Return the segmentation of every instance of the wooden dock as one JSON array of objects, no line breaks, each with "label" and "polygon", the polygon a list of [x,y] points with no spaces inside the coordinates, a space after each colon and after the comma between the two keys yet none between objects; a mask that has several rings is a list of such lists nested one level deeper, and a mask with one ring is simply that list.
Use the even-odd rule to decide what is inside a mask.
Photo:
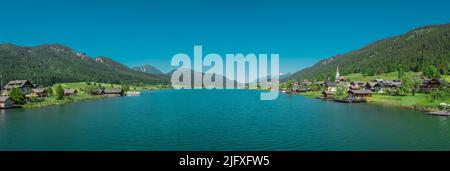
[{"label": "wooden dock", "polygon": [[441,116],[450,116],[450,111],[442,110],[442,111],[431,112],[427,113],[430,115]]},{"label": "wooden dock", "polygon": [[368,101],[366,100],[356,100],[344,99],[346,100],[340,99],[336,99],[332,101],[343,103],[363,103]]}]

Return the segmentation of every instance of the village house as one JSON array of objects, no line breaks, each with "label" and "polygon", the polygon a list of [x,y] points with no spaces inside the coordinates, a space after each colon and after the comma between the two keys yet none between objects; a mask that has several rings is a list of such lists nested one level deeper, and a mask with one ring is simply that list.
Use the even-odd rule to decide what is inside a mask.
[{"label": "village house", "polygon": [[3,93],[9,93],[12,89],[17,88],[19,88],[24,94],[28,94],[30,93],[32,88],[33,88],[33,84],[30,81],[26,80],[12,80],[14,81],[9,81],[3,88]]},{"label": "village house", "polygon": [[325,81],[318,81],[314,83],[314,84],[318,86],[323,87],[325,86]]},{"label": "village house", "polygon": [[436,79],[425,79],[420,87],[420,92],[430,92],[434,90],[436,90],[440,88],[446,84],[443,80],[439,78],[434,78]]},{"label": "village house", "polygon": [[379,82],[375,82],[371,81],[372,82],[368,82],[364,85],[364,89],[369,90],[375,91],[375,85],[379,84],[377,83]]},{"label": "village house", "polygon": [[14,103],[12,99],[11,99],[7,96],[0,96],[0,109],[14,108],[12,107],[14,107]]},{"label": "village house", "polygon": [[332,91],[323,91],[322,93],[322,97],[327,99],[331,99],[334,98],[334,95]]},{"label": "village house", "polygon": [[359,87],[364,87],[365,85],[365,83],[361,81],[353,81],[349,83],[351,84],[349,85]]},{"label": "village house", "polygon": [[347,99],[349,100],[360,101],[366,100],[366,97],[371,97],[373,92],[370,90],[350,90],[346,93],[348,93]]},{"label": "village house", "polygon": [[64,96],[72,96],[77,95],[78,91],[76,89],[72,89],[68,88],[70,89],[66,89],[62,90],[64,91]]},{"label": "village house", "polygon": [[29,96],[34,97],[46,97],[48,96],[48,92],[46,88],[35,88],[31,90],[31,95]]},{"label": "village house", "polygon": [[401,86],[401,82],[397,82],[386,80],[384,81],[382,81],[378,83],[373,87],[374,91],[378,92],[379,93],[385,93],[383,92],[388,91],[393,90],[400,87]]},{"label": "village house", "polygon": [[299,93],[304,92],[308,92],[308,89],[306,88],[297,88],[293,89],[293,91]]},{"label": "village house", "polygon": [[305,79],[306,80],[304,80],[299,84],[302,86],[308,86],[312,84],[313,83],[309,81]]},{"label": "village house", "polygon": [[374,82],[379,83],[385,81],[382,79],[373,79],[375,80],[371,80],[370,82]]},{"label": "village house", "polygon": [[326,90],[329,91],[334,91],[332,92],[337,91],[337,84],[333,82],[326,82],[325,85]]},{"label": "village house", "polygon": [[94,90],[93,90],[89,93],[92,95],[103,95],[104,93],[104,89],[96,89]]},{"label": "village house", "polygon": [[106,89],[104,90],[104,94],[110,96],[123,96],[124,94],[124,90],[120,88],[109,88],[111,89]]}]

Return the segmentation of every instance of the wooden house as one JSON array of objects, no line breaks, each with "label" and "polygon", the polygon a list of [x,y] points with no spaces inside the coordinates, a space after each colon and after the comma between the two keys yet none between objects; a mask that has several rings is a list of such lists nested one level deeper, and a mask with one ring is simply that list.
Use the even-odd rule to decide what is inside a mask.
[{"label": "wooden house", "polygon": [[70,89],[66,89],[62,90],[64,91],[64,96],[72,96],[77,95],[78,91],[76,89],[72,89],[68,88]]},{"label": "wooden house", "polygon": [[96,89],[94,90],[93,90],[89,93],[92,95],[103,95],[104,93],[104,89]]},{"label": "wooden house", "polygon": [[365,83],[361,81],[354,81],[350,82],[351,87],[352,86],[363,87],[365,86]]},{"label": "wooden house", "polygon": [[337,84],[333,82],[326,82],[325,85],[326,90],[329,91],[337,91]]},{"label": "wooden house", "polygon": [[324,87],[326,83],[324,82],[326,81],[318,81],[314,83],[316,85],[322,87]]},{"label": "wooden house", "polygon": [[123,96],[124,94],[124,90],[120,88],[109,88],[111,89],[106,89],[104,90],[104,94],[110,96]]},{"label": "wooden house", "polygon": [[351,100],[355,100],[357,101],[362,100],[366,100],[366,97],[371,97],[373,92],[370,90],[350,90],[346,93],[348,93],[347,99]]},{"label": "wooden house", "polygon": [[383,81],[379,83],[377,83],[374,87],[374,91],[381,93],[384,93],[386,91],[393,90],[400,87],[401,86],[401,82],[397,82],[386,80],[384,81]]},{"label": "wooden house", "polygon": [[0,96],[0,109],[14,108],[12,107],[14,107],[14,103],[12,99],[7,96]]},{"label": "wooden house", "polygon": [[379,82],[375,82],[371,81],[372,82],[368,82],[364,85],[364,89],[369,90],[375,91],[375,85],[379,84],[377,83]]},{"label": "wooden house", "polygon": [[308,89],[306,88],[295,88],[297,89],[293,89],[293,91],[299,93],[304,92],[308,92]]},{"label": "wooden house", "polygon": [[434,90],[436,90],[446,85],[446,84],[443,80],[439,78],[434,78],[436,79],[425,79],[420,87],[420,92],[430,92]]},{"label": "wooden house", "polygon": [[9,92],[13,89],[15,88],[19,88],[24,94],[28,94],[30,93],[32,88],[33,88],[33,84],[30,81],[26,80],[12,80],[14,81],[10,81],[2,88],[6,91],[4,92]]},{"label": "wooden house", "polygon": [[31,90],[31,96],[38,97],[46,97],[48,96],[48,92],[46,88],[35,88]]},{"label": "wooden house", "polygon": [[330,91],[323,91],[322,93],[322,97],[325,98],[329,99],[334,98],[334,92]]}]

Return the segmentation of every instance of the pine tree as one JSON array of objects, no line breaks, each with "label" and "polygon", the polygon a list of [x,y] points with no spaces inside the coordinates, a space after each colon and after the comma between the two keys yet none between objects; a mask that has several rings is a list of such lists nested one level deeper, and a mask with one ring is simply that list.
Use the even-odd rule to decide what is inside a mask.
[{"label": "pine tree", "polygon": [[62,100],[64,97],[64,91],[61,85],[59,84],[57,84],[55,88],[55,93],[54,93],[56,97],[57,100]]}]

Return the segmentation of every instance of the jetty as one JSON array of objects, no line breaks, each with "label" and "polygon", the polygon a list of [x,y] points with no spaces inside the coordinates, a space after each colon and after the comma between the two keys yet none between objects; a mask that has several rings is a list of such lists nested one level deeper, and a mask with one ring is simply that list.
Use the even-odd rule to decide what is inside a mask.
[{"label": "jetty", "polygon": [[430,115],[441,116],[450,116],[450,111],[446,110],[442,110],[442,111],[431,112],[427,113]]},{"label": "jetty", "polygon": [[128,92],[127,91],[126,96],[140,96],[140,92]]},{"label": "jetty", "polygon": [[332,101],[343,103],[363,103],[368,101],[364,99],[357,100],[351,99],[350,99],[335,99]]}]

